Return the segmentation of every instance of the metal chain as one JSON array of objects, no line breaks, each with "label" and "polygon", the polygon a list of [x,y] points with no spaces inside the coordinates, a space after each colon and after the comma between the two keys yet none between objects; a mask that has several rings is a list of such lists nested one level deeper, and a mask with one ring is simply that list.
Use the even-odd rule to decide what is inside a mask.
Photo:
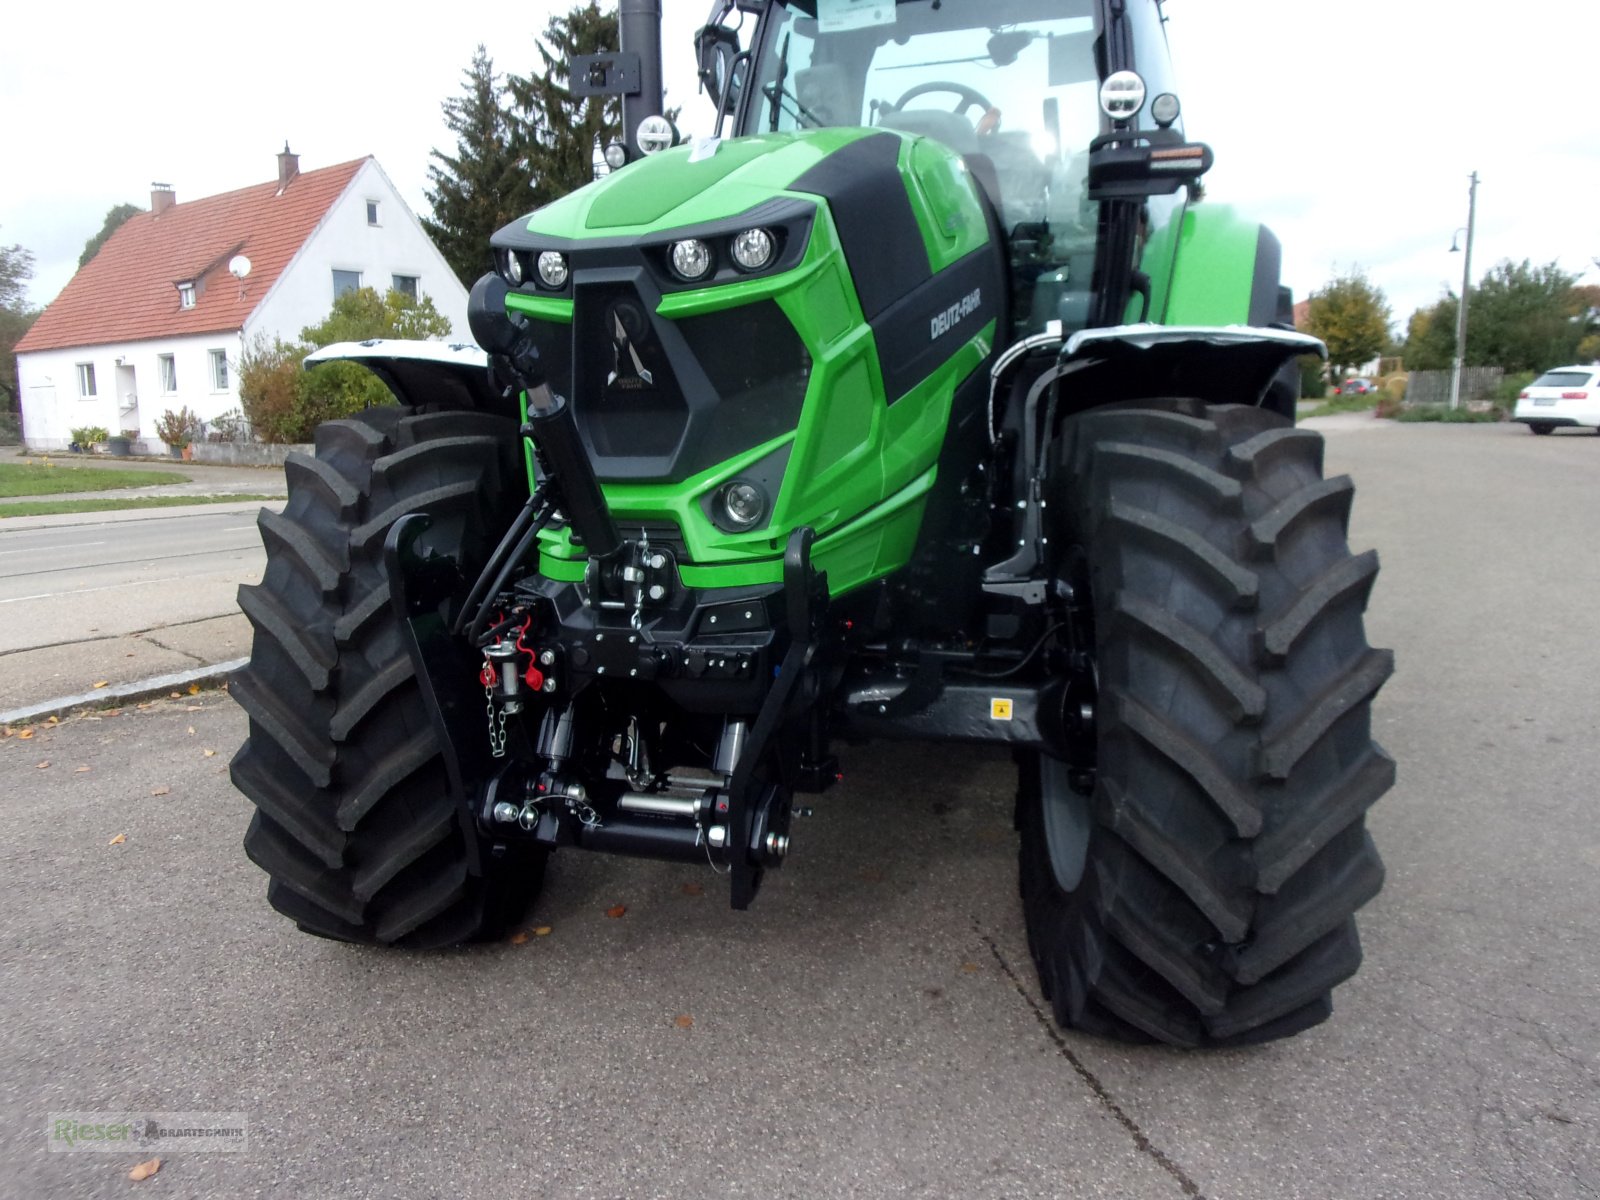
[{"label": "metal chain", "polygon": [[486,711],[488,722],[488,734],[492,757],[499,758],[505,755],[506,732],[505,731],[506,715],[505,711],[496,707],[493,700],[493,686],[485,686],[486,704]]}]

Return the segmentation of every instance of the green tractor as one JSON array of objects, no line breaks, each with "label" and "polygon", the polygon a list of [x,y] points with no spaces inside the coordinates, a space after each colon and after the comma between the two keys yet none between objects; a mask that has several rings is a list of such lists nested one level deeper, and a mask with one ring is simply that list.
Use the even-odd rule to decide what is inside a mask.
[{"label": "green tractor", "polygon": [[790,849],[797,798],[836,783],[835,745],[885,739],[1005,744],[1016,759],[1022,907],[1041,986],[1062,1026],[1120,1039],[1219,1047],[1283,1037],[1321,1021],[1361,958],[1353,915],[1383,881],[1364,811],[1393,783],[1394,765],[1371,740],[1370,707],[1393,657],[1366,644],[1362,619],[1378,561],[1347,549],[1351,481],[1322,478],[1322,438],[1293,426],[1297,357],[1323,348],[1293,330],[1273,234],[1199,197],[1211,151],[1183,136],[1158,0],[721,0],[697,40],[701,77],[731,135],[680,145],[660,114],[658,8],[647,0],[622,0],[622,51],[575,64],[581,87],[623,94],[626,141],[608,149],[612,172],[502,230],[469,305],[477,348],[385,342],[321,352],[366,362],[401,401],[320,428],[314,456],[290,456],[288,507],[260,517],[268,567],[240,600],[256,631],[252,660],[232,685],[251,722],[231,775],[257,809],[244,845],[270,877],[269,901],[307,932],[350,942],[425,948],[500,936],[534,898],[549,852],[562,847],[676,860],[724,875],[733,907],[744,909]]}]

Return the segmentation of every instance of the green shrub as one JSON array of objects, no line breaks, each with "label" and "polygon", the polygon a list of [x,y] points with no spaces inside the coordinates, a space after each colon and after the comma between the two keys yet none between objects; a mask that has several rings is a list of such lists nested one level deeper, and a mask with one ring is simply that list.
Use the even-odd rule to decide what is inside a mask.
[{"label": "green shrub", "polygon": [[1313,417],[1334,415],[1343,413],[1360,412],[1373,409],[1379,401],[1379,395],[1375,391],[1364,394],[1338,396],[1324,402],[1306,415]]},{"label": "green shrub", "polygon": [[1324,377],[1324,365],[1319,355],[1303,355],[1298,358],[1300,377],[1300,396],[1304,399],[1323,399],[1327,393],[1327,383]]},{"label": "green shrub", "polygon": [[249,422],[242,409],[234,408],[212,419],[210,423],[211,439],[220,442],[241,442],[250,441],[252,436]]},{"label": "green shrub", "polygon": [[181,448],[188,446],[200,435],[202,423],[198,415],[184,405],[177,413],[167,409],[156,422],[156,434],[161,441],[169,446]]},{"label": "green shrub", "polygon": [[1521,392],[1530,386],[1539,374],[1535,372],[1519,372],[1505,374],[1494,390],[1492,398],[1497,405],[1514,406]]},{"label": "green shrub", "polygon": [[244,351],[239,358],[239,388],[243,414],[260,440],[273,443],[298,443],[306,440],[315,423],[306,425],[301,396],[302,378],[301,364],[308,351],[279,339],[259,335]]},{"label": "green shrub", "polygon": [[102,444],[109,440],[110,434],[106,427],[94,426],[74,427],[70,431],[72,441],[86,447],[95,444]]},{"label": "green shrub", "polygon": [[1506,420],[1506,412],[1496,406],[1485,409],[1473,409],[1464,406],[1452,409],[1444,405],[1419,405],[1402,409],[1396,417],[1397,421],[1408,423],[1430,422],[1443,423],[1491,423]]}]

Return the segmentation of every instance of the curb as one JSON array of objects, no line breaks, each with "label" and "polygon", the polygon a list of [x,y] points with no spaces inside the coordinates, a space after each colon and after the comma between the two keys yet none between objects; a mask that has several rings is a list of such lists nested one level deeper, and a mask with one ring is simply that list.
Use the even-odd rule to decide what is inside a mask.
[{"label": "curb", "polygon": [[113,707],[166,694],[175,689],[184,689],[196,683],[203,687],[223,684],[230,674],[249,663],[248,657],[157,676],[143,680],[42,702],[0,714],[0,725],[30,724],[54,716],[60,718],[75,709]]}]

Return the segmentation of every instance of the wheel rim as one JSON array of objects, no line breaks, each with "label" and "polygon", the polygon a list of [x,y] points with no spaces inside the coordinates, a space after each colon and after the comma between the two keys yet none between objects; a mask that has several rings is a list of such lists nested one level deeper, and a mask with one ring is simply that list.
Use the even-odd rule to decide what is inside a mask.
[{"label": "wheel rim", "polygon": [[1083,546],[1070,547],[1058,572],[1065,584],[1067,640],[1073,671],[1064,701],[1071,764],[1048,755],[1040,754],[1040,794],[1046,847],[1057,886],[1068,894],[1079,888],[1086,866],[1092,821],[1090,797],[1097,746],[1093,713],[1098,696],[1097,646],[1087,554]]},{"label": "wheel rim", "polygon": [[1064,892],[1074,892],[1080,884],[1086,867],[1091,821],[1089,798],[1071,787],[1069,765],[1041,753],[1039,765],[1041,807],[1046,847],[1056,885]]}]

